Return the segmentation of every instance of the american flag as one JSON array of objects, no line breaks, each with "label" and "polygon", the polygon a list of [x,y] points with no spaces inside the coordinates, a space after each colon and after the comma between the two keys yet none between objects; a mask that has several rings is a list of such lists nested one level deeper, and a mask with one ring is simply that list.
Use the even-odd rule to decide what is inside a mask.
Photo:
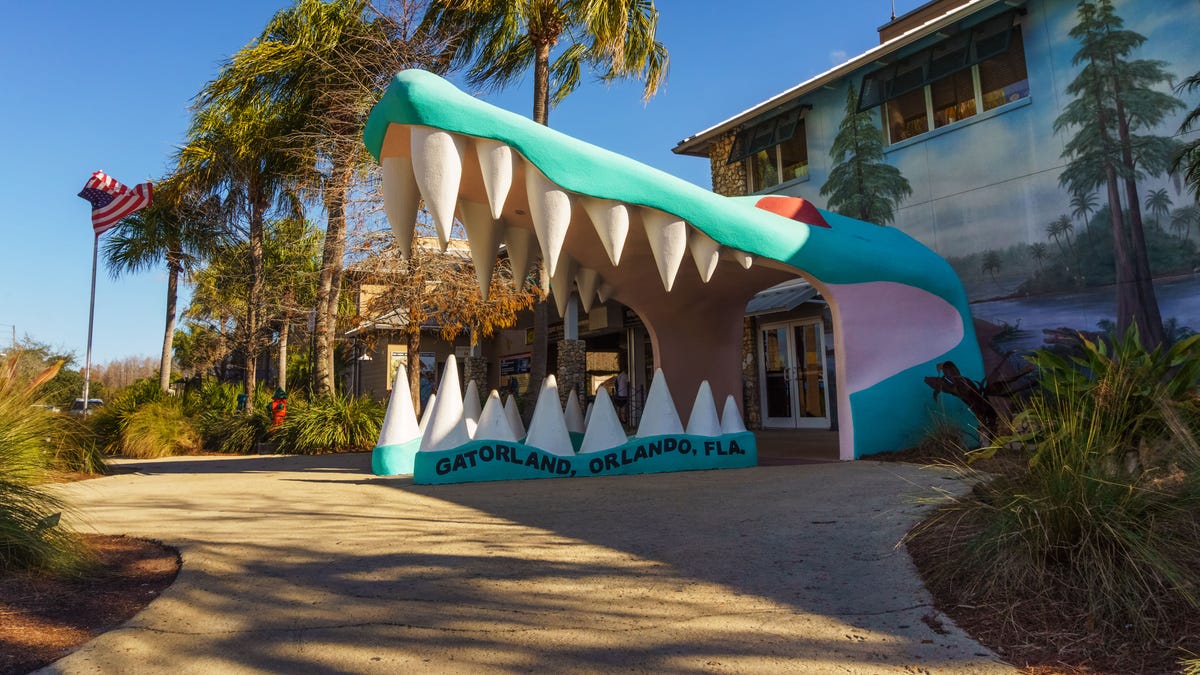
[{"label": "american flag", "polygon": [[132,190],[101,171],[93,173],[78,196],[92,203],[92,219],[93,227],[96,237],[112,228],[123,218],[151,204],[153,186],[149,182],[136,185]]}]

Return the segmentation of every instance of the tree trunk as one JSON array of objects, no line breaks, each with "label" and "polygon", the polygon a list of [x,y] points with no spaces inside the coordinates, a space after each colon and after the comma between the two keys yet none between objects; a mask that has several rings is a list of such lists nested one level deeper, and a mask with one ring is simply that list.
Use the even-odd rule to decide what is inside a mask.
[{"label": "tree trunk", "polygon": [[1118,91],[1116,97],[1116,110],[1122,162],[1127,172],[1124,180],[1129,207],[1129,227],[1132,257],[1135,268],[1139,300],[1137,319],[1139,334],[1143,345],[1148,349],[1154,349],[1164,342],[1163,323],[1153,284],[1153,276],[1150,266],[1141,215],[1136,182],[1134,175],[1135,168],[1129,135],[1129,123]]},{"label": "tree trunk", "polygon": [[548,127],[549,67],[549,60],[551,44],[537,44],[534,73],[534,88],[533,121]]},{"label": "tree trunk", "polygon": [[278,365],[278,388],[287,391],[287,386],[288,343],[290,331],[290,312],[285,312],[279,332]]},{"label": "tree trunk", "polygon": [[179,263],[173,254],[168,254],[168,279],[166,316],[164,338],[160,364],[160,388],[165,393],[169,393],[172,363],[173,336],[175,328],[177,304],[178,282],[180,271]]},{"label": "tree trunk", "polygon": [[420,334],[418,330],[414,332],[410,331],[407,335],[407,373],[410,391],[414,409],[419,415],[425,412],[421,409],[420,388]]},{"label": "tree trunk", "polygon": [[1117,329],[1120,334],[1124,334],[1132,323],[1136,322],[1138,299],[1138,291],[1135,279],[1135,270],[1127,252],[1126,241],[1119,191],[1115,168],[1110,165],[1106,168],[1108,197],[1110,204],[1110,217],[1113,239],[1115,266]]},{"label": "tree trunk", "polygon": [[334,354],[336,343],[337,317],[346,237],[345,199],[350,171],[346,156],[339,152],[335,157],[335,164],[331,172],[334,182],[327,187],[325,203],[327,214],[327,225],[323,249],[322,264],[317,291],[315,337],[316,350],[315,377],[316,393],[322,395],[332,393],[335,389]]},{"label": "tree trunk", "polygon": [[[548,369],[548,316],[547,299],[543,298],[534,304],[534,339],[532,347],[528,393],[535,401]],[[535,122],[548,126],[548,89],[550,44],[538,44],[534,75],[535,79],[533,117]]]},{"label": "tree trunk", "polygon": [[249,237],[250,273],[245,336],[245,368],[244,377],[247,412],[252,411],[256,387],[257,365],[260,345],[261,319],[264,303],[263,261],[264,209],[258,198],[252,207],[249,225]]}]

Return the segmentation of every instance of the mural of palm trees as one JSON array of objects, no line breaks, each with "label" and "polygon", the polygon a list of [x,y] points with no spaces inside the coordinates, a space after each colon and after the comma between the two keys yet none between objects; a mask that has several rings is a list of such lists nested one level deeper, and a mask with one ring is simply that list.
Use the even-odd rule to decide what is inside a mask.
[{"label": "mural of palm trees", "polygon": [[1162,221],[1170,212],[1172,201],[1166,188],[1161,188],[1157,190],[1152,190],[1148,192],[1144,204],[1145,210],[1155,218],[1155,226],[1162,230]]},{"label": "mural of palm trees", "polygon": [[1193,226],[1200,225],[1200,206],[1194,205],[1188,205],[1174,210],[1171,215],[1171,229],[1177,233],[1183,241],[1190,239],[1190,233]]},{"label": "mural of palm trees", "polygon": [[984,256],[982,262],[981,271],[989,274],[994,282],[997,282],[996,275],[1001,270],[1001,261],[998,252],[994,251],[988,251]]},{"label": "mural of palm trees", "polygon": [[1070,200],[1070,206],[1072,210],[1072,217],[1081,221],[1086,229],[1090,225],[1089,220],[1091,214],[1096,213],[1098,207],[1095,193],[1075,193]]},{"label": "mural of palm trees", "polygon": [[[1073,224],[1070,218],[1064,214],[1050,223],[1046,227],[1046,232],[1047,236],[1053,239],[1058,246],[1064,257],[1067,257],[1067,249],[1071,248],[1072,244],[1070,236],[1073,231]],[[1067,241],[1067,248],[1064,248],[1060,236]]]},{"label": "mural of palm trees", "polygon": [[1043,269],[1043,262],[1048,256],[1048,250],[1045,244],[1041,242],[1029,245],[1029,253],[1038,265],[1039,271]]}]

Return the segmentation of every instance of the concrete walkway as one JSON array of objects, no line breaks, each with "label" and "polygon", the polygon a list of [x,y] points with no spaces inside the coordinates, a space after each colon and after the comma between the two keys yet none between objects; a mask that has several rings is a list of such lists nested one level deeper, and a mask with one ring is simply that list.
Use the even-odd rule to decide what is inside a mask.
[{"label": "concrete walkway", "polygon": [[906,554],[894,545],[920,514],[913,498],[935,488],[961,490],[962,483],[913,466],[867,462],[802,465],[626,477],[546,480],[432,487],[370,476],[368,454],[315,457],[182,458],[127,463],[139,472],[62,486],[93,530],[155,538],[181,549],[184,567],[176,583],[127,624],[94,640],[46,670],[65,673],[416,672],[564,672],[621,670],[639,672],[1010,672],[942,616],[945,633],[934,632],[921,618],[934,612]]}]

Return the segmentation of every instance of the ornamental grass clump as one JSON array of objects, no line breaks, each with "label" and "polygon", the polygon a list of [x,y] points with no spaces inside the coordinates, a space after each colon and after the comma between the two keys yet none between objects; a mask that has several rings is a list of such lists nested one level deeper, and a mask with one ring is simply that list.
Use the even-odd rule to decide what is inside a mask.
[{"label": "ornamental grass clump", "polygon": [[992,607],[1007,614],[1006,629],[1017,630],[1052,607],[1057,619],[1087,632],[1148,645],[1177,628],[1181,618],[1200,613],[1200,473],[1200,336],[1185,339],[1168,349],[1145,350],[1133,331],[1109,344],[1083,340],[1080,355],[1062,357],[1043,350],[1030,358],[1038,370],[1040,387],[1011,422],[1016,432],[977,453],[981,457],[1018,452],[1025,460],[1016,469],[990,479],[979,476],[973,492],[942,510],[926,529],[941,529],[947,545],[924,566],[932,584],[952,590],[956,604]]},{"label": "ornamental grass clump", "polygon": [[58,523],[65,505],[41,487],[52,450],[49,440],[58,432],[59,416],[38,405],[43,402],[36,394],[39,387],[54,377],[60,365],[47,369],[27,382],[17,376],[17,355],[13,354],[0,363],[0,571],[35,568],[61,572],[77,570],[87,558],[75,535]]},{"label": "ornamental grass clump", "polygon": [[301,454],[316,454],[347,451],[352,452],[370,450],[378,439],[385,410],[381,404],[367,397],[357,397],[337,395],[315,397],[306,403],[297,403],[290,410],[282,427],[275,432],[278,451]]},{"label": "ornamental grass clump", "polygon": [[144,404],[125,419],[120,442],[121,453],[126,457],[148,459],[193,453],[201,449],[201,438],[190,420],[184,413],[182,404],[176,399],[165,398]]}]

